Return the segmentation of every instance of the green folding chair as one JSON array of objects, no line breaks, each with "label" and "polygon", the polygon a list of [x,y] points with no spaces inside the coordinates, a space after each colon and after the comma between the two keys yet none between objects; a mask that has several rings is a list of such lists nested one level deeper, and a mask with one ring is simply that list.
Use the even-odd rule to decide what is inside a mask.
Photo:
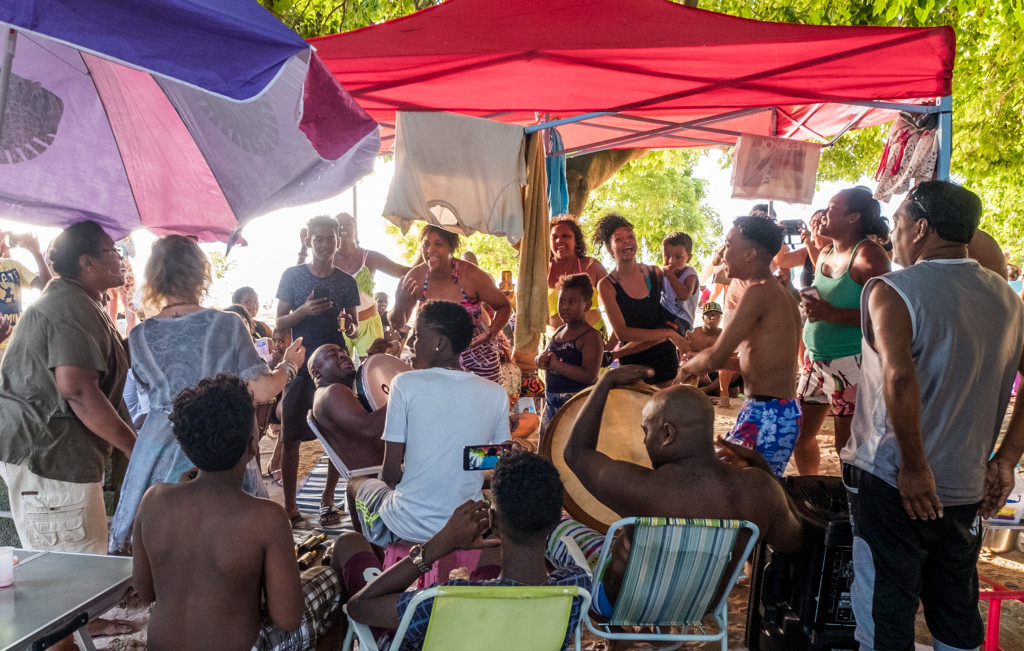
[{"label": "green folding chair", "polygon": [[[619,520],[608,530],[596,568],[593,590],[597,594],[601,574],[607,563],[615,531],[624,526],[633,525],[632,547],[623,579],[610,619],[595,624],[593,614],[585,620],[587,628],[596,635],[609,639],[679,642],[673,649],[688,641],[720,641],[723,651],[727,649],[727,600],[760,533],[753,523],[738,520],[678,519],[638,517]],[[713,617],[719,630],[708,633],[702,624],[709,612]],[[741,550],[736,550],[740,532],[745,529],[751,534]],[[652,631],[618,632],[611,629],[624,626],[648,628]],[[684,633],[665,631],[666,627],[683,627]],[[576,549],[574,558],[583,555]]]},{"label": "green folding chair", "polygon": [[[427,599],[434,599],[422,649],[426,651],[478,651],[482,649],[501,649],[507,651],[556,651],[562,648],[569,622],[573,599],[580,599],[580,620],[585,619],[592,598],[587,590],[573,586],[437,586],[419,592],[411,601],[394,636],[390,651],[398,651],[418,604]],[[349,630],[342,648],[351,650],[353,637],[358,637],[360,651],[379,651],[370,628],[349,618]],[[576,623],[574,634],[576,651],[580,650],[580,622]]]}]

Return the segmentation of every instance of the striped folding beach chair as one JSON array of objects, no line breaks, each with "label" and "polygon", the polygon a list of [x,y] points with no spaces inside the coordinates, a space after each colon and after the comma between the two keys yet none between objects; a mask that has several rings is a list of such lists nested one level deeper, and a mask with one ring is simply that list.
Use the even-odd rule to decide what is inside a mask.
[{"label": "striped folding beach chair", "polygon": [[[737,520],[638,518],[621,519],[609,528],[596,568],[604,568],[611,550],[613,536],[618,528],[630,525],[634,527],[630,556],[612,615],[606,622],[593,623],[589,617],[585,624],[596,635],[610,639],[677,641],[676,649],[683,641],[720,641],[723,651],[727,650],[727,598],[738,578],[759,534],[758,528],[753,523]],[[702,624],[709,612],[717,625],[718,631],[707,632]],[[612,629],[624,626],[650,628],[649,632],[617,632]],[[750,531],[749,539],[738,549],[743,529]],[[666,627],[683,627],[683,633],[666,632]],[[594,594],[599,580],[595,579]]]}]

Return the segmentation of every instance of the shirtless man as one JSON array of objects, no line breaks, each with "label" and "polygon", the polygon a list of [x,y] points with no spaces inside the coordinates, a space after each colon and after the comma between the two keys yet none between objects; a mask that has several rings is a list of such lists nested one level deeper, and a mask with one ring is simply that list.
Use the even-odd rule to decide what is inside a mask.
[{"label": "shirtless man", "polygon": [[760,452],[779,477],[784,472],[800,430],[801,414],[796,397],[797,354],[801,327],[799,309],[791,294],[777,282],[770,269],[771,260],[782,245],[783,231],[774,222],[756,217],[739,217],[727,236],[723,257],[730,277],[744,282],[747,286],[737,307],[721,335],[711,347],[689,357],[680,365],[679,380],[726,367],[734,351],[739,353],[737,369],[744,377],[746,400],[738,415],[736,424],[726,439]]},{"label": "shirtless man", "polygon": [[[184,476],[178,484],[156,484],[145,493],[134,524],[133,585],[144,603],[155,602],[148,626],[149,649],[249,649],[258,643],[275,642],[288,649],[318,637],[320,623],[327,622],[338,602],[337,581],[322,565],[307,571],[300,581],[290,524],[283,508],[274,502],[245,494],[241,488],[247,462],[257,450],[256,424],[252,397],[243,381],[233,376],[221,375],[184,390],[174,400],[171,418],[174,433],[186,455],[200,469],[194,478]],[[304,616],[304,593],[322,595],[314,611]],[[269,621],[261,621],[261,602]]]},{"label": "shirtless man", "polygon": [[[711,347],[722,333],[721,323],[723,314],[721,306],[717,303],[708,301],[703,308],[703,325],[688,333],[691,352],[696,353]],[[718,372],[712,372],[699,378],[698,386],[707,396],[713,395],[730,397],[733,392],[737,393],[742,386],[742,377],[736,374],[722,374]]]},{"label": "shirtless man", "polygon": [[[335,344],[324,344],[313,352],[308,363],[308,370],[317,388],[314,397],[312,410],[314,418],[327,442],[350,471],[350,476],[376,475],[380,468],[384,455],[384,443],[381,437],[384,430],[386,408],[368,412],[359,400],[353,389],[357,371],[345,348]],[[321,523],[328,527],[336,524],[340,517],[332,508],[326,513],[321,512]]]},{"label": "shirtless man", "polygon": [[[603,412],[610,390],[652,376],[652,369],[633,365],[607,371],[595,385],[573,427],[563,459],[585,488],[607,507],[624,517],[641,515],[655,517],[743,519],[757,524],[761,537],[782,553],[792,552],[801,545],[801,527],[779,482],[760,468],[741,468],[718,460],[713,440],[714,409],[707,397],[693,387],[676,385],[659,391],[643,406],[642,425],[645,433],[644,444],[654,469],[613,459],[596,449]],[[601,546],[592,543],[604,537],[574,521],[565,520],[549,536],[549,559],[557,566],[565,563],[566,549],[559,539],[566,534],[586,544],[580,546],[593,565],[599,556]],[[604,574],[605,593],[594,598],[594,607],[607,616],[614,605],[628,557],[628,534],[617,539]]]}]

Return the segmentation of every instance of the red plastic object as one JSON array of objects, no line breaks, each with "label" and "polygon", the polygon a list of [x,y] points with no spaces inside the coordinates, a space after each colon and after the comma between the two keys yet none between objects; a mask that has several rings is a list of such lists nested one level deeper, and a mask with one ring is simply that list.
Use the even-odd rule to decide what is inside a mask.
[{"label": "red plastic object", "polygon": [[1000,584],[979,574],[980,581],[992,587],[992,590],[984,590],[979,592],[979,600],[989,601],[986,635],[983,647],[984,651],[1002,651],[999,642],[1000,619],[1002,602],[1006,600],[1014,600],[1024,603],[1024,590],[1011,590]]}]

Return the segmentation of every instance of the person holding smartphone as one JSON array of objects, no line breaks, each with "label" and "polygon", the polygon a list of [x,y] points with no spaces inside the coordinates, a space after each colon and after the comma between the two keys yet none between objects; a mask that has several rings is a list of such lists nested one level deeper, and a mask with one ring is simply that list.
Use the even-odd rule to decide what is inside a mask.
[{"label": "person holding smartphone", "polygon": [[[0,231],[0,315],[13,327],[22,313],[21,290],[26,287],[41,291],[52,277],[51,271],[45,262],[37,238],[33,235],[7,233]],[[21,263],[9,257],[11,247],[20,247],[26,249],[36,261],[38,275]],[[0,341],[0,357],[6,348],[6,341]]]},{"label": "person holding smartphone", "polygon": [[[357,283],[353,277],[334,266],[334,257],[338,247],[338,223],[330,216],[317,216],[308,222],[306,243],[312,250],[312,262],[285,269],[277,291],[278,305],[276,329],[283,332],[291,329],[293,340],[302,337],[306,350],[311,353],[327,342],[345,346],[342,333],[352,338],[358,333],[360,296]],[[308,356],[300,366],[296,379],[288,385],[282,398],[282,442],[281,475],[287,514],[295,525],[301,520],[296,500],[296,488],[300,443],[316,438],[306,423],[306,414],[312,406],[316,387],[307,368]],[[334,466],[330,465],[321,504],[333,505],[334,491],[340,476]]]},{"label": "person holding smartphone", "polygon": [[856,187],[841,191],[831,199],[818,228],[819,233],[831,242],[819,253],[812,285],[801,290],[801,305],[807,320],[803,333],[804,351],[797,391],[804,416],[803,428],[794,450],[794,460],[801,475],[817,475],[820,467],[820,452],[816,438],[825,417],[831,411],[834,420],[836,449],[841,451],[849,438],[860,376],[862,339],[860,299],[864,284],[870,279],[890,271],[889,258],[876,239],[886,240],[889,230],[880,215],[880,207],[867,188]]}]

